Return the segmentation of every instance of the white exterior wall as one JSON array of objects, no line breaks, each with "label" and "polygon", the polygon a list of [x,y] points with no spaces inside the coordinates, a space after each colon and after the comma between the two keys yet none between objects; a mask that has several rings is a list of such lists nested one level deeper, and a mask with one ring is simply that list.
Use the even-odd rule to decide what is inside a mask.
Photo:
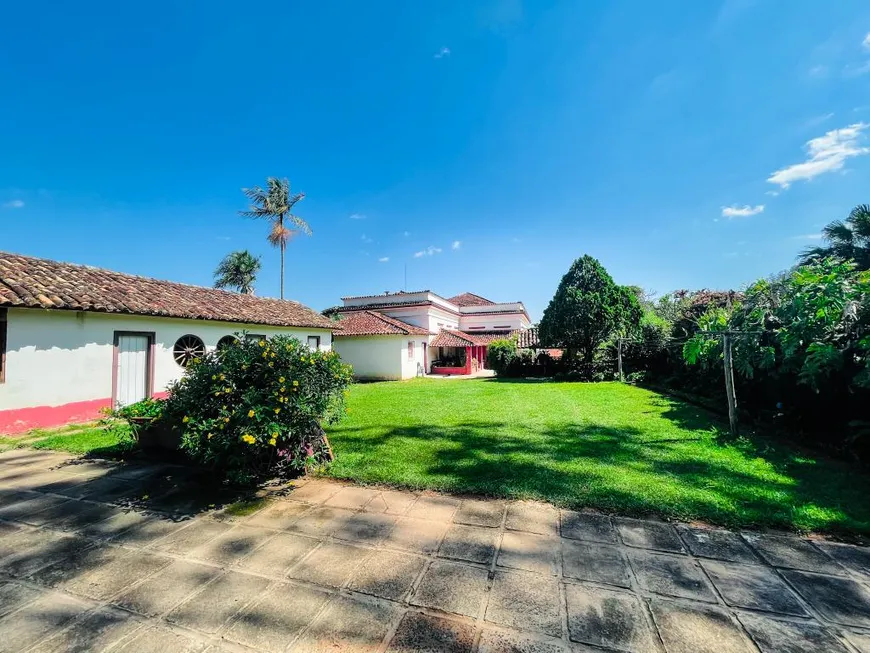
[{"label": "white exterior wall", "polygon": [[503,330],[506,328],[512,330],[516,330],[529,328],[530,323],[523,313],[493,315],[482,313],[475,314],[462,314],[460,317],[460,330],[465,331],[476,331]]},{"label": "white exterior wall", "polygon": [[86,312],[9,308],[7,315],[6,383],[0,385],[0,410],[63,405],[69,403],[111,398],[114,331],[154,332],[155,336],[154,371],[153,386],[155,393],[164,391],[169,383],[180,378],[184,371],[173,359],[173,349],[176,341],[181,335],[192,334],[202,339],[207,349],[213,349],[220,338],[242,330],[267,336],[286,334],[296,336],[305,344],[309,335],[321,337],[321,351],[331,350],[331,333],[324,329],[286,328],[225,322],[106,314]]},{"label": "white exterior wall", "polygon": [[454,314],[434,306],[424,306],[408,308],[397,307],[393,308],[376,309],[381,313],[427,330],[433,334],[437,334],[442,328],[451,329],[457,329],[459,325],[459,317]]},{"label": "white exterior wall", "polygon": [[[416,377],[418,363],[423,364],[423,343],[428,343],[428,336],[382,335],[384,336],[361,336],[339,337],[334,340],[333,347],[343,360],[353,366],[355,378],[365,380],[398,380]],[[408,359],[408,342],[414,342],[414,358]]]}]

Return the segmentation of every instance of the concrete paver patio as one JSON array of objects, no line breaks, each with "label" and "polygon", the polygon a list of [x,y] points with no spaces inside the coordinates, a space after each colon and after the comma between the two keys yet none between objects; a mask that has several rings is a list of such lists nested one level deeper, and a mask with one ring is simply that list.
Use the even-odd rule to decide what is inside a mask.
[{"label": "concrete paver patio", "polygon": [[541,653],[605,651],[676,653],[870,652],[870,549],[778,534],[742,533],[568,511],[532,502],[492,501],[364,488],[319,480],[300,481],[251,514],[239,517],[219,508],[231,496],[213,492],[205,497],[182,467],[80,461],[56,453],[16,450],[0,455],[0,651],[236,652],[420,652]]}]

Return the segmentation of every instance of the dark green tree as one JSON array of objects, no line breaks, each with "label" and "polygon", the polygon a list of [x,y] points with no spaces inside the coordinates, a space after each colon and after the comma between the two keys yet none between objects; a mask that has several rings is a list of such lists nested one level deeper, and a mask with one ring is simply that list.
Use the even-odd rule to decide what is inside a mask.
[{"label": "dark green tree", "polygon": [[565,349],[568,357],[578,356],[583,363],[592,363],[596,349],[616,332],[633,332],[640,322],[642,311],[635,292],[628,288],[617,285],[598,260],[587,254],[575,261],[562,279],[540,322],[539,335],[542,346]]},{"label": "dark green tree", "polygon": [[216,288],[223,289],[232,289],[244,294],[253,294],[256,278],[261,266],[260,257],[255,257],[246,250],[232,252],[223,258],[216,269],[214,275]]},{"label": "dark green tree", "polygon": [[306,197],[304,193],[291,193],[290,182],[285,178],[268,177],[266,189],[257,186],[241,189],[250,201],[250,209],[239,212],[242,216],[267,220],[272,225],[267,240],[280,250],[280,298],[284,299],[284,272],[285,252],[287,243],[292,237],[300,232],[311,236],[311,228],[304,219],[292,213],[294,205]]},{"label": "dark green tree", "polygon": [[851,259],[855,261],[859,270],[870,270],[870,205],[865,204],[856,206],[845,220],[835,220],[823,228],[822,235],[827,244],[808,248],[800,255],[799,262],[804,265],[818,263],[824,259],[831,257],[847,260]]}]

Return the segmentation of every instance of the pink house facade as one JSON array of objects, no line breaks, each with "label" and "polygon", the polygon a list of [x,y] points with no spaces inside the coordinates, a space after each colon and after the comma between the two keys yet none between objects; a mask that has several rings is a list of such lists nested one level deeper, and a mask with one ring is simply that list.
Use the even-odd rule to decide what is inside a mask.
[{"label": "pink house facade", "polygon": [[[346,361],[353,365],[358,379],[403,379],[425,374],[470,375],[486,368],[487,345],[494,340],[521,334],[531,328],[529,316],[522,302],[495,302],[475,294],[465,293],[447,298],[427,290],[414,292],[400,292],[342,298],[342,305],[324,311],[342,325],[341,334],[336,336],[333,347]],[[372,319],[374,315],[379,315],[389,321]],[[396,351],[401,352],[399,362],[394,360]]]}]

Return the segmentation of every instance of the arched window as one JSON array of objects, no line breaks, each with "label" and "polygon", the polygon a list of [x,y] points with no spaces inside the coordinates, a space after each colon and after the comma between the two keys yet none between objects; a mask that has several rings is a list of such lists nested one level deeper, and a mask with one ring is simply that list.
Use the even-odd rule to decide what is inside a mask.
[{"label": "arched window", "polygon": [[220,352],[229,347],[238,343],[238,339],[232,335],[228,335],[221,338],[217,343],[216,348],[218,352]]},{"label": "arched window", "polygon": [[192,361],[205,355],[206,351],[203,341],[198,337],[190,333],[179,338],[176,342],[173,351],[174,359],[178,365],[185,368],[189,366]]}]

